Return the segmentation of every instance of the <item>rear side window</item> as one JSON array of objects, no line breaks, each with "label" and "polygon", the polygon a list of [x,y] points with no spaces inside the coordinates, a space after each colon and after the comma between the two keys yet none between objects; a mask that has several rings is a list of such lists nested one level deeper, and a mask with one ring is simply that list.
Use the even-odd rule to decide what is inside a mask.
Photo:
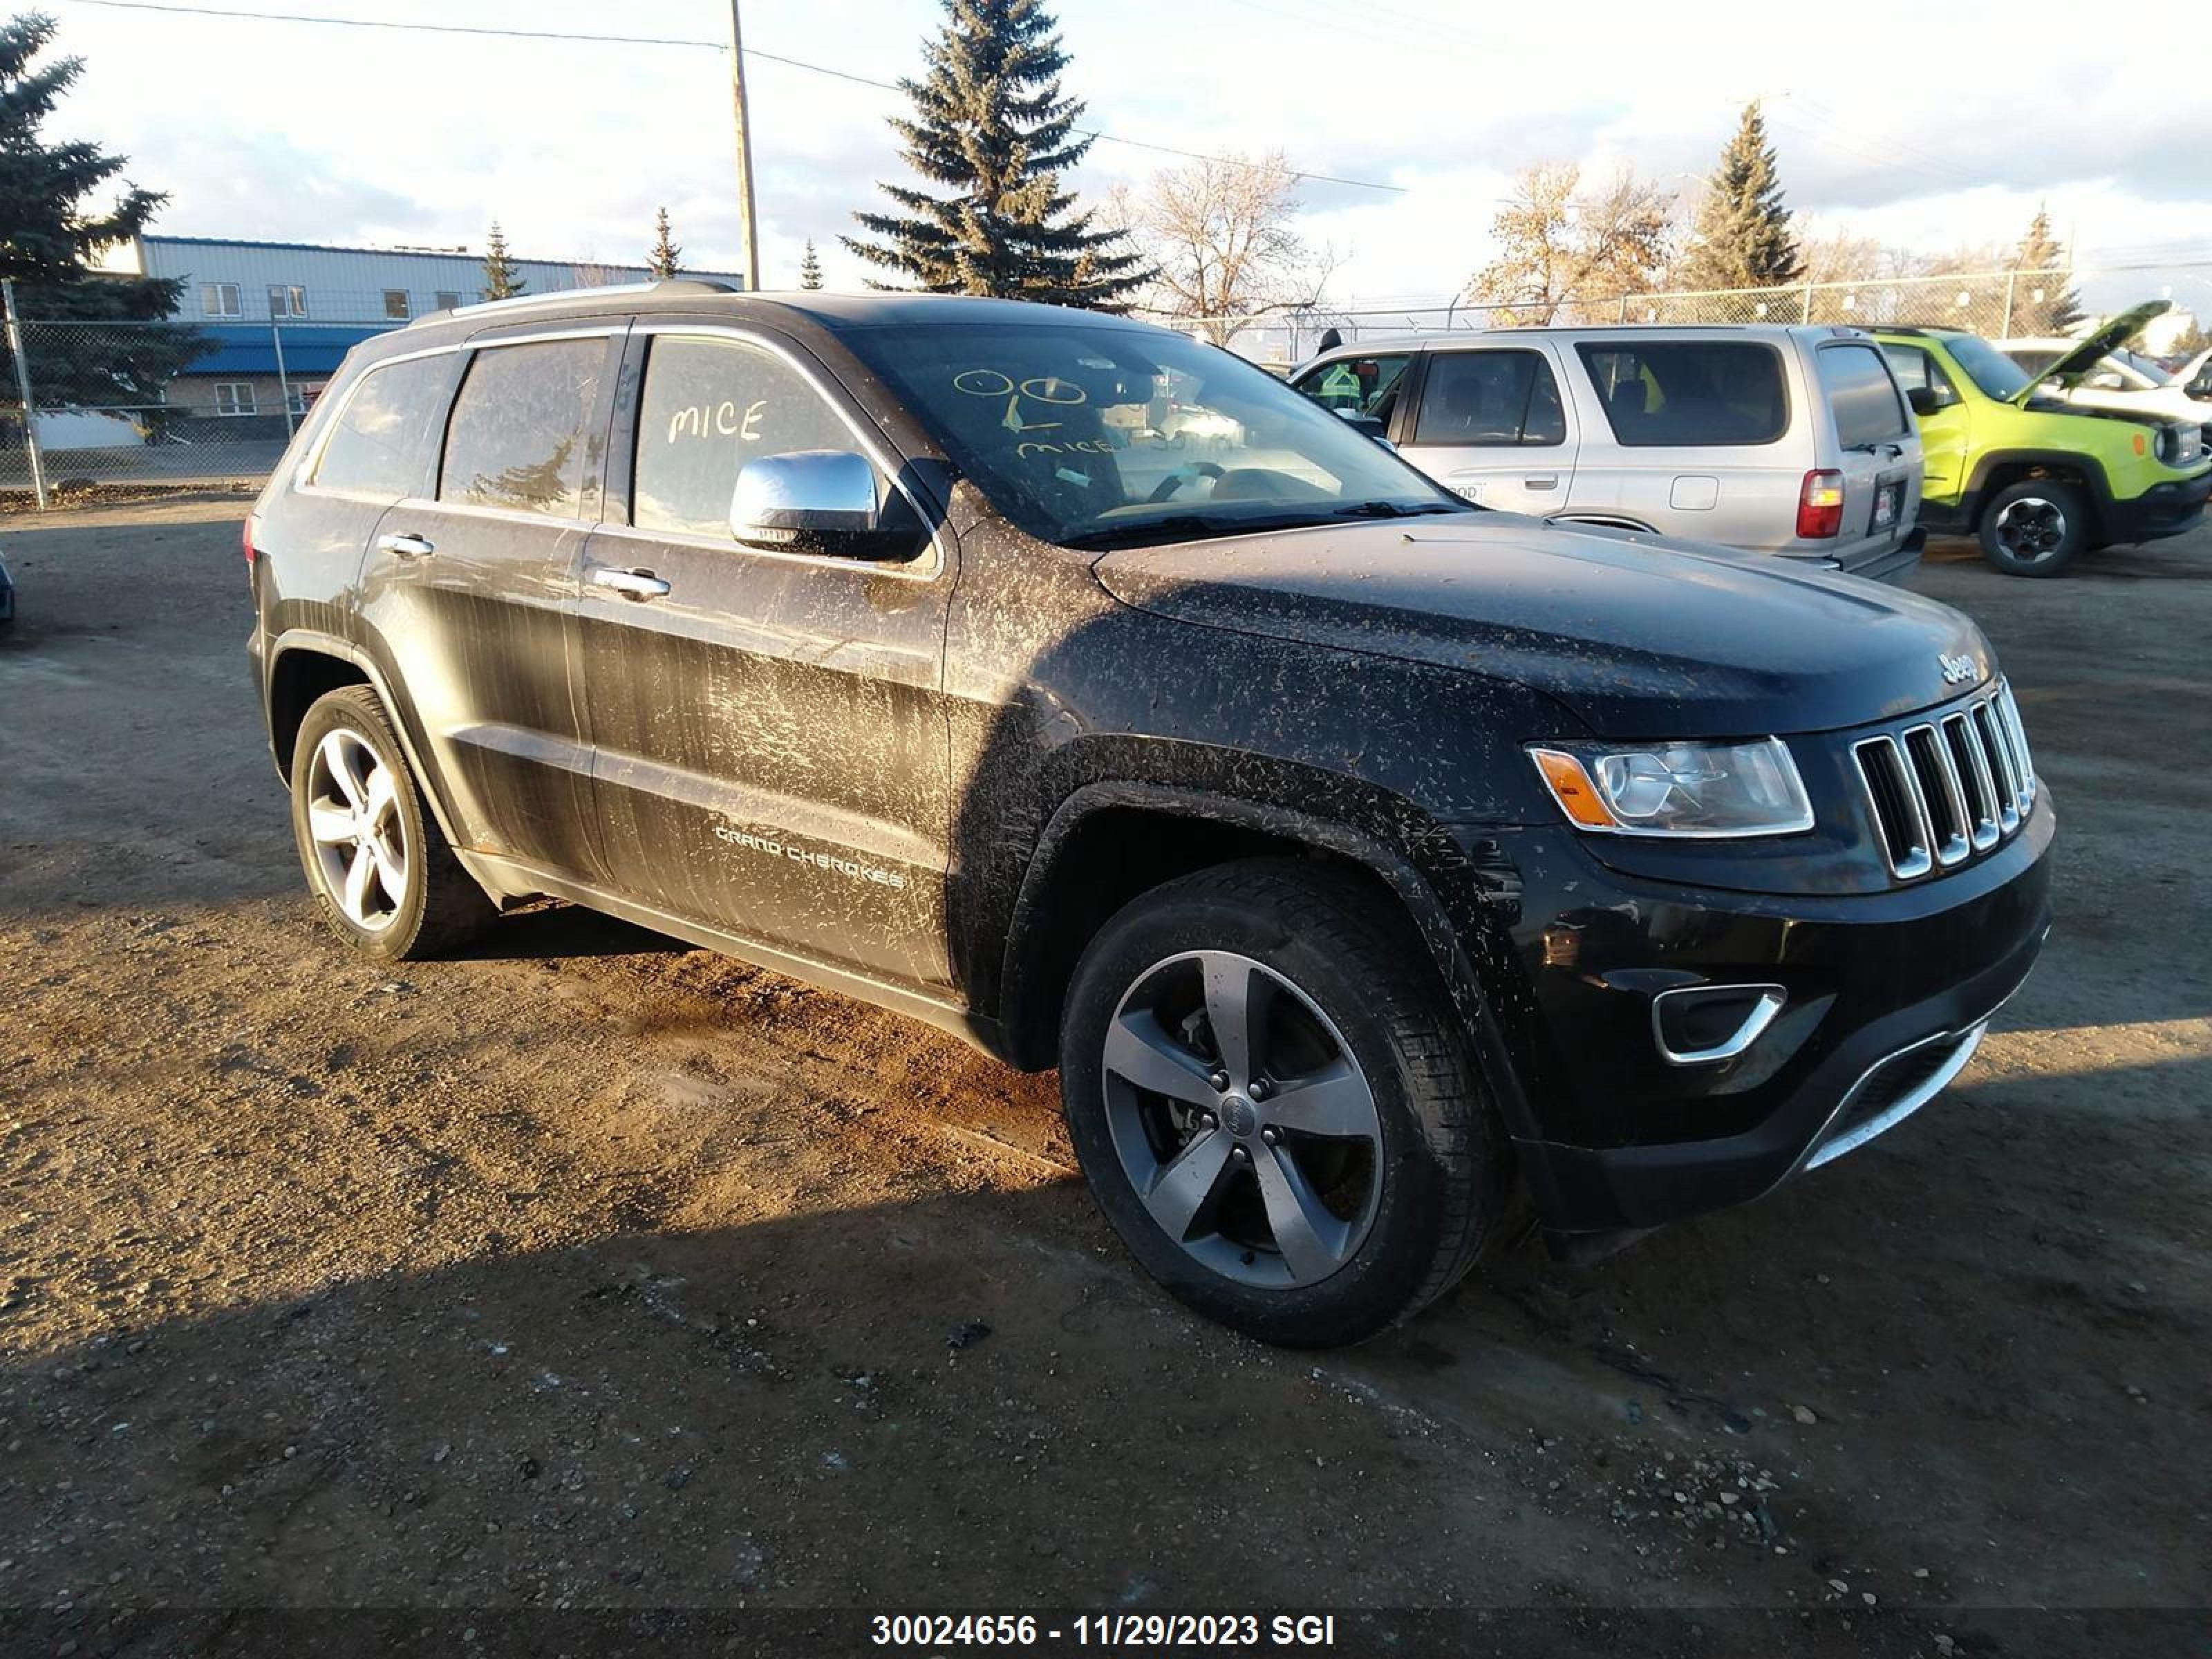
[{"label": "rear side window", "polygon": [[368,370],[349,397],[316,460],[310,481],[316,487],[356,492],[394,501],[413,494],[422,486],[452,364],[445,355],[386,364]]},{"label": "rear side window", "polygon": [[764,349],[727,339],[662,335],[653,339],[647,359],[636,441],[632,523],[641,528],[730,538],[730,504],[739,471],[750,459],[808,450],[857,448],[851,432],[810,382],[784,360]]},{"label": "rear side window", "polygon": [[583,338],[483,348],[475,354],[455,402],[447,432],[438,495],[445,501],[520,510],[561,518],[581,517],[588,430],[607,352],[604,339]]},{"label": "rear side window", "polygon": [[1317,368],[1301,379],[1296,388],[1325,407],[1388,421],[1395,408],[1401,383],[1411,358],[1407,354],[1340,359]]},{"label": "rear side window", "polygon": [[1761,446],[1778,441],[1788,426],[1788,404],[1780,356],[1769,346],[1744,341],[1638,341],[1579,343],[1577,348],[1599,395],[1615,438],[1625,447]]},{"label": "rear side window", "polygon": [[1816,354],[1820,380],[1832,412],[1839,444],[1848,450],[1905,437],[1909,430],[1905,405],[1882,360],[1873,347],[1853,344],[1821,348]]},{"label": "rear side window", "polygon": [[1934,393],[1937,407],[1947,406],[1960,402],[1960,394],[1944,371],[1924,349],[1907,345],[1887,344],[1882,348],[1887,362],[1909,397],[1914,389],[1923,388]]},{"label": "rear side window", "polygon": [[1413,441],[1418,445],[1465,446],[1559,445],[1565,441],[1565,422],[1555,375],[1541,353],[1525,349],[1437,352],[1430,357],[1418,410]]}]

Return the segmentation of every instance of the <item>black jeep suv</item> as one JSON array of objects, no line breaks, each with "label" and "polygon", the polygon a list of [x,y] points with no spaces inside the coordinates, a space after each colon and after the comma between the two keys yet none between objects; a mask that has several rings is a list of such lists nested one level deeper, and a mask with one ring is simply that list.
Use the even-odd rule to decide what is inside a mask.
[{"label": "black jeep suv", "polygon": [[1556,1247],[1580,1249],[1763,1192],[1881,1133],[1941,1090],[2030,968],[2046,929],[2052,810],[1987,642],[1965,617],[1905,592],[1749,556],[1473,509],[1256,367],[1167,331],[1094,314],[955,297],[743,296],[684,282],[463,307],[358,347],[303,428],[246,527],[258,619],[251,646],[307,878],[331,924],[364,952],[394,959],[450,947],[503,907],[550,894],[944,1024],[1022,1068],[1059,1067],[1073,1136],[1097,1199],[1143,1266],[1191,1305],[1262,1338],[1314,1345],[1360,1338],[1442,1293],[1532,1205]]}]

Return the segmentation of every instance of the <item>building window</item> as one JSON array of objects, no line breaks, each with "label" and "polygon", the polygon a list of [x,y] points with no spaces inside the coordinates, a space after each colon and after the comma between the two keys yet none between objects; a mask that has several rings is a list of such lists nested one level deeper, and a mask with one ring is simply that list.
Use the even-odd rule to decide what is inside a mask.
[{"label": "building window", "polygon": [[459,291],[441,290],[436,293],[436,309],[449,310],[458,308],[463,302],[462,295]]},{"label": "building window", "polygon": [[250,382],[216,382],[214,386],[216,415],[222,416],[250,416],[257,413],[254,388]]},{"label": "building window", "polygon": [[270,285],[268,289],[269,314],[273,318],[304,318],[307,314],[307,303],[304,287],[296,285]]},{"label": "building window", "polygon": [[222,319],[242,317],[242,301],[240,285],[234,283],[207,283],[201,285],[204,315]]},{"label": "building window", "polygon": [[384,313],[388,319],[406,319],[411,315],[408,292],[404,290],[384,290],[383,295]]},{"label": "building window", "polygon": [[310,404],[307,387],[301,384],[288,383],[286,386],[286,403],[289,413],[295,416],[303,416],[308,413]]}]

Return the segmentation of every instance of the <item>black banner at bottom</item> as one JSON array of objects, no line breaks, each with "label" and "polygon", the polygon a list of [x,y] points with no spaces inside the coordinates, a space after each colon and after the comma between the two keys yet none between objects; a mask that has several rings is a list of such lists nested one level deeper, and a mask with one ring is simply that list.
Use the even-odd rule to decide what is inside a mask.
[{"label": "black banner at bottom", "polygon": [[444,1659],[680,1659],[686,1656],[939,1655],[1077,1656],[1094,1654],[1466,1656],[1469,1659],[1687,1659],[1742,1654],[1800,1659],[2212,1659],[2212,1613],[2202,1609],[1878,1609],[1871,1611],[1537,1609],[908,1610],[754,1608],[596,1609],[0,1609],[0,1655],[76,1659],[382,1659],[386,1656],[435,1656]]}]

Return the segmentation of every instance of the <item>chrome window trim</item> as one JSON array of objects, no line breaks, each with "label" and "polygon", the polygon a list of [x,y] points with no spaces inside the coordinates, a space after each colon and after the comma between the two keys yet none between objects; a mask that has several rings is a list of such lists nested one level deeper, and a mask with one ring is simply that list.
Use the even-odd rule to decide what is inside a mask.
[{"label": "chrome window trim", "polygon": [[[939,516],[900,479],[904,459],[894,455],[878,433],[863,428],[843,404],[849,392],[777,340],[744,326],[700,321],[688,317],[639,318],[634,331],[647,336],[696,338],[761,349],[779,359],[802,379],[849,433],[889,485],[906,498],[930,533],[927,556],[900,564],[750,547],[734,539],[681,531],[661,531],[609,520],[598,526],[600,533],[629,539],[667,543],[740,556],[910,581],[934,581],[950,568]],[[652,356],[648,346],[644,368],[640,374],[631,412],[641,407]],[[634,429],[629,478],[629,511],[635,514],[636,487]]]}]

